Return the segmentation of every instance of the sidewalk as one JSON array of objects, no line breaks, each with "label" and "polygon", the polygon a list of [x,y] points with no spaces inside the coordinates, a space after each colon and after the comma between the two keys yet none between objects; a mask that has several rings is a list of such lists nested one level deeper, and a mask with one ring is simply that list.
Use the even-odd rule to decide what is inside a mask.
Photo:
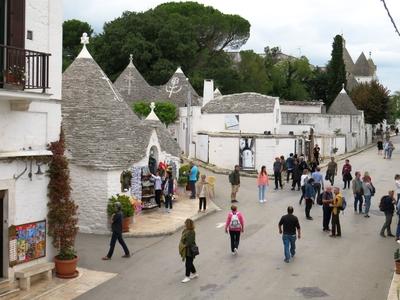
[{"label": "sidewalk", "polygon": [[157,208],[141,212],[139,215],[135,215],[133,224],[131,224],[129,233],[124,233],[124,237],[150,237],[166,235],[171,235],[180,229],[184,226],[184,222],[188,217],[195,221],[220,209],[212,200],[207,200],[207,208],[206,212],[198,212],[199,199],[188,199],[185,194],[180,194],[173,203],[173,208],[168,214],[163,207],[159,209]]},{"label": "sidewalk", "polygon": [[398,296],[400,293],[400,275],[394,272],[393,278],[390,286],[388,295],[387,300],[398,300],[400,297]]}]

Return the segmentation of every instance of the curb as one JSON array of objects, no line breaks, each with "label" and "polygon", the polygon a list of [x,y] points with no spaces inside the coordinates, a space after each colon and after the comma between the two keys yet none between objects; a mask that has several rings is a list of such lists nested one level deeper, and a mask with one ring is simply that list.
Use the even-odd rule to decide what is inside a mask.
[{"label": "curb", "polygon": [[[173,228],[172,229],[160,232],[161,231],[155,232],[151,232],[133,233],[129,232],[125,233],[123,233],[123,237],[126,238],[139,238],[154,237],[158,237],[171,235],[175,233],[184,227],[184,226],[183,222],[182,224]],[[220,210],[221,210],[213,201],[214,207],[207,209],[205,213],[198,213],[191,218],[194,221],[201,219]]]}]

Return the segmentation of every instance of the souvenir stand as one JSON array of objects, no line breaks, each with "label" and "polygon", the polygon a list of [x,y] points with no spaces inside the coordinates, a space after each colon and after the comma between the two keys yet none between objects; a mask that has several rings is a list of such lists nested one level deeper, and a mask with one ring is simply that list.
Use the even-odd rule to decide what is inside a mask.
[{"label": "souvenir stand", "polygon": [[154,184],[151,180],[151,174],[149,169],[146,165],[146,167],[133,167],[131,173],[132,173],[131,186],[131,192],[132,196],[136,199],[141,200],[142,204],[142,209],[149,209],[157,207],[155,200],[155,195]]}]

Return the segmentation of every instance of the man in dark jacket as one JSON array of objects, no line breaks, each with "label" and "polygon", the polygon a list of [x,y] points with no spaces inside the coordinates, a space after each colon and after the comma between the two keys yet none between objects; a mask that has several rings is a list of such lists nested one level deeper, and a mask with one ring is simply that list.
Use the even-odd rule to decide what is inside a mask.
[{"label": "man in dark jacket", "polygon": [[385,212],[385,222],[380,232],[381,237],[386,237],[384,233],[386,229],[387,231],[387,236],[391,237],[395,237],[394,236],[391,232],[391,228],[390,228],[394,211],[394,206],[395,200],[394,196],[394,192],[393,190],[388,192],[388,195],[382,197],[379,207],[381,211]]},{"label": "man in dark jacket", "polygon": [[240,184],[240,169],[239,165],[235,165],[235,167],[233,171],[229,174],[229,181],[231,184],[231,202],[233,203],[238,202],[236,198],[236,196],[239,190]]},{"label": "man in dark jacket", "polygon": [[113,254],[116,242],[118,239],[118,241],[122,247],[125,253],[126,254],[121,257],[128,258],[130,257],[130,252],[127,247],[127,246],[124,241],[122,235],[122,228],[123,214],[121,210],[121,203],[117,202],[115,202],[115,206],[117,210],[117,211],[112,217],[112,235],[110,243],[110,248],[108,254],[104,257],[101,259],[106,260],[111,260],[111,258]]},{"label": "man in dark jacket", "polygon": [[289,156],[286,160],[287,177],[286,180],[288,184],[290,176],[292,173],[293,175],[294,163],[293,152],[292,154],[291,152]]},{"label": "man in dark jacket", "polygon": [[310,178],[305,185],[305,192],[304,196],[305,200],[305,213],[307,220],[313,220],[313,219],[310,215],[310,213],[312,206],[314,202],[315,192],[315,190],[313,186],[314,181],[313,178]]},{"label": "man in dark jacket", "polygon": [[301,176],[302,174],[300,169],[298,160],[296,158],[294,161],[294,165],[292,175],[292,189],[290,190],[295,190],[296,184],[298,192],[300,190]]}]

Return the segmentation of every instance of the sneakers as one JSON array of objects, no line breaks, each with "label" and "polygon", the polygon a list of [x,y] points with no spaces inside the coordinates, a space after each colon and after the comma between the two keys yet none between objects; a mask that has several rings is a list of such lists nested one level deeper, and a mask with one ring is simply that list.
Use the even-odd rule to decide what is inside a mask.
[{"label": "sneakers", "polygon": [[190,281],[191,280],[190,277],[186,277],[180,282],[185,283],[186,283]]},{"label": "sneakers", "polygon": [[103,257],[102,256],[102,260],[111,260],[111,258],[107,256]]},{"label": "sneakers", "polygon": [[238,254],[238,249],[236,247],[234,250],[235,255],[236,254]]},{"label": "sneakers", "polygon": [[190,279],[194,279],[199,277],[200,276],[196,273],[190,275]]},{"label": "sneakers", "polygon": [[121,257],[123,258],[129,258],[132,256],[130,254],[126,254]]},{"label": "sneakers", "polygon": [[391,234],[386,235],[389,237],[395,237],[395,235],[394,235],[390,233]]},{"label": "sneakers", "polygon": [[289,263],[289,259],[284,259],[285,264],[286,263]]}]

